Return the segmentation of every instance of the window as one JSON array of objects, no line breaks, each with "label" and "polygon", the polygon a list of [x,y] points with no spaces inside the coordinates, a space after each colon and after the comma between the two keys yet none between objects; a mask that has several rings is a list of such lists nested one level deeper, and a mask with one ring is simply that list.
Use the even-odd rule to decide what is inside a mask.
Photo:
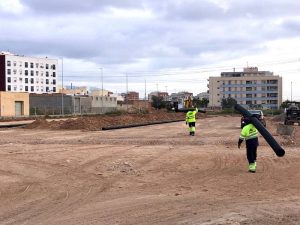
[{"label": "window", "polygon": [[11,66],[11,61],[7,61],[7,66]]},{"label": "window", "polygon": [[17,78],[15,76],[13,79],[14,84],[15,83],[17,82]]},{"label": "window", "polygon": [[46,92],[49,92],[49,87],[46,87]]},{"label": "window", "polygon": [[36,63],[36,68],[39,68],[39,63]]},{"label": "window", "polygon": [[25,78],[25,83],[28,83],[28,78]]},{"label": "window", "polygon": [[49,72],[47,70],[46,75],[46,77],[49,77]]},{"label": "window", "polygon": [[19,74],[22,75],[22,69],[19,69]]},{"label": "window", "polygon": [[54,78],[53,82],[54,86],[56,84],[56,80]]},{"label": "window", "polygon": [[36,71],[36,76],[40,75],[39,74],[39,71]]},{"label": "window", "polygon": [[34,68],[34,63],[30,63],[30,68]]},{"label": "window", "polygon": [[8,85],[8,91],[11,91],[11,85]]},{"label": "window", "polygon": [[15,60],[13,63],[14,68],[15,67],[17,66],[17,62]]},{"label": "window", "polygon": [[28,62],[25,62],[25,68],[28,68]]},{"label": "window", "polygon": [[54,71],[53,73],[53,77],[56,77],[56,73]]},{"label": "window", "polygon": [[35,83],[34,82],[34,78],[31,78],[30,81],[31,84]]},{"label": "window", "polygon": [[34,86],[31,86],[31,92],[34,92]]},{"label": "window", "polygon": [[49,64],[46,64],[45,67],[47,69],[49,69]]},{"label": "window", "polygon": [[13,72],[13,74],[17,74],[17,69],[14,69]]},{"label": "window", "polygon": [[28,91],[28,86],[25,86],[25,91]]},{"label": "window", "polygon": [[49,84],[49,80],[47,78],[46,80],[46,84]]},{"label": "window", "polygon": [[56,87],[53,87],[53,92],[56,92]]},{"label": "window", "polygon": [[10,75],[11,73],[11,69],[7,69],[7,74]]},{"label": "window", "polygon": [[28,76],[28,70],[25,70],[25,76]]},{"label": "window", "polygon": [[7,77],[7,82],[10,83],[11,83],[11,77]]},{"label": "window", "polygon": [[40,68],[44,68],[43,63],[40,63]]},{"label": "window", "polygon": [[17,91],[17,86],[15,86],[13,87],[14,91]]},{"label": "window", "polygon": [[34,71],[31,70],[30,73],[31,76],[34,76]]},{"label": "window", "polygon": [[19,67],[22,67],[22,61],[19,61]]},{"label": "window", "polygon": [[56,69],[56,65],[54,63],[52,66],[51,64],[51,69],[55,70]]}]

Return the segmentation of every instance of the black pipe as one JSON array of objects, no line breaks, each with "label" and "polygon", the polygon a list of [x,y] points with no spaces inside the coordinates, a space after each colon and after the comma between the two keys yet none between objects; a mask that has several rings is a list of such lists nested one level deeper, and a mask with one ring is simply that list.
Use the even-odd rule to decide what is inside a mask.
[{"label": "black pipe", "polygon": [[135,124],[121,125],[111,126],[107,127],[103,127],[102,130],[110,130],[115,129],[130,128],[134,127],[145,126],[159,124],[167,123],[178,122],[185,121],[182,119],[178,119],[178,120],[162,121],[151,122]]},{"label": "black pipe", "polygon": [[273,150],[278,157],[281,157],[285,155],[285,151],[276,141],[273,137],[268,131],[257,118],[250,113],[250,112],[240,105],[238,104],[237,103],[234,107],[237,111],[241,113],[244,117],[246,117],[250,119],[252,124],[253,124],[264,138]]},{"label": "black pipe", "polygon": [[0,128],[9,128],[18,127],[22,127],[28,125],[28,123],[24,123],[22,124],[10,124],[2,125],[1,123]]}]

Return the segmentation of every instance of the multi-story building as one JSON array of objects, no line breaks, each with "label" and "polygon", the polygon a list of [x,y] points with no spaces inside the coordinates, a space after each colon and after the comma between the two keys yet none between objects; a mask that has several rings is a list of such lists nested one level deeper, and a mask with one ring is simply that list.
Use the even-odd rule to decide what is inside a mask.
[{"label": "multi-story building", "polygon": [[247,67],[249,68],[244,68],[243,72],[222,72],[220,77],[210,77],[208,86],[209,88],[209,107],[221,107],[222,99],[231,98],[235,99],[237,103],[242,105],[246,107],[260,107],[272,109],[279,108],[282,102],[282,77],[273,74],[273,72],[267,71],[258,71],[258,67]]},{"label": "multi-story building", "polygon": [[195,96],[201,100],[205,98],[205,99],[209,99],[209,93],[207,92],[202,92],[198,94]]},{"label": "multi-story building", "polygon": [[57,92],[57,70],[58,60],[54,59],[43,58],[29,57],[17,55],[7,52],[0,52],[0,91],[17,92],[40,93],[53,93]]},{"label": "multi-story building", "polygon": [[169,101],[169,96],[168,92],[152,92],[148,94],[148,98],[151,103],[152,101],[152,96],[155,96],[163,98],[163,100],[167,101],[168,99]]},{"label": "multi-story building", "polygon": [[127,101],[139,100],[139,93],[137,92],[131,91],[129,92],[120,94],[124,97],[124,100]]}]

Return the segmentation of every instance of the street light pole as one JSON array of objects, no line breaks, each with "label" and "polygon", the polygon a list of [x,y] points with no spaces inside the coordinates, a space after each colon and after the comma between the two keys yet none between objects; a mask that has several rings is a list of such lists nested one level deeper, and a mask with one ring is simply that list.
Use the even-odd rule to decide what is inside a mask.
[{"label": "street light pole", "polygon": [[292,83],[294,82],[291,82],[291,103],[292,101]]},{"label": "street light pole", "polygon": [[63,63],[63,56],[62,59],[62,93],[61,97],[62,99],[61,100],[62,108],[61,112],[62,110],[62,115],[64,115],[64,97],[63,94],[64,96],[64,92],[63,89],[64,91],[63,82],[63,70],[64,72]]},{"label": "street light pole", "polygon": [[99,68],[101,69],[101,115],[103,112],[103,105],[104,107],[103,100],[103,95],[104,97],[103,92],[103,68]]}]

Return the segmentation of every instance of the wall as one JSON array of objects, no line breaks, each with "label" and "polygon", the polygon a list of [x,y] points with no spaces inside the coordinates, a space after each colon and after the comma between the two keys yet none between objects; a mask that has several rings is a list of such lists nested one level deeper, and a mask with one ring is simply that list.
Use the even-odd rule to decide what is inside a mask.
[{"label": "wall", "polygon": [[16,116],[15,107],[15,102],[18,101],[23,102],[23,115],[24,117],[29,116],[29,95],[28,93],[14,92],[0,92],[0,116],[3,117],[14,117]]},{"label": "wall", "polygon": [[74,108],[72,96],[65,95],[59,94],[30,94],[30,106],[31,114],[50,115],[57,115],[62,113],[62,100],[63,102],[64,110],[64,114],[72,114],[74,110]]}]

